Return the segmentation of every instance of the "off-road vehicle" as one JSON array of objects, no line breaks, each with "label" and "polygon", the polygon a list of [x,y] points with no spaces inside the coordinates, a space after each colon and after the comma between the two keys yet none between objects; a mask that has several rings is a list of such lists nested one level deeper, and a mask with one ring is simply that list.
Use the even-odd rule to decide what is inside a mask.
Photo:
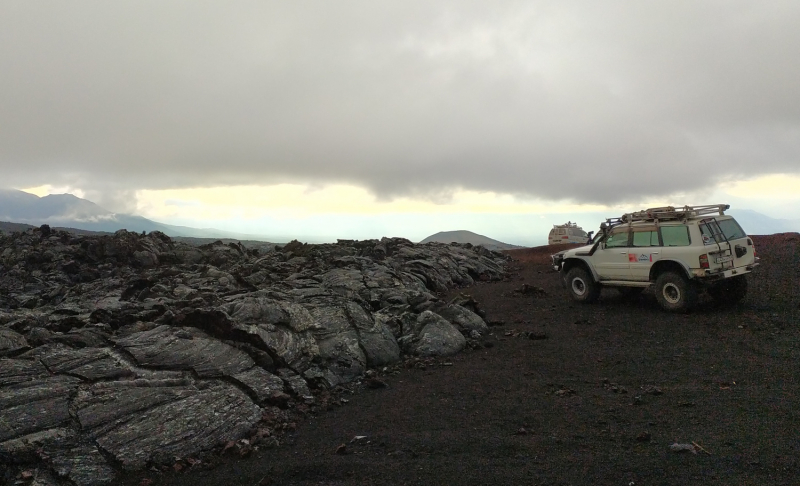
[{"label": "off-road vehicle", "polygon": [[576,223],[568,222],[566,224],[560,225],[554,225],[553,229],[550,230],[548,237],[548,245],[559,244],[565,244],[586,243],[590,236],[579,226]]},{"label": "off-road vehicle", "polygon": [[728,304],[735,303],[745,297],[747,290],[746,274],[751,272],[758,264],[754,244],[733,217],[724,214],[730,205],[714,205],[652,208],[609,219],[601,224],[600,231],[589,245],[560,252],[552,256],[554,268],[561,273],[566,287],[574,300],[588,303],[598,299],[602,287],[614,287],[625,296],[635,296],[651,285],[660,304],[666,311],[687,312],[695,305],[699,292],[705,290],[717,301]]}]

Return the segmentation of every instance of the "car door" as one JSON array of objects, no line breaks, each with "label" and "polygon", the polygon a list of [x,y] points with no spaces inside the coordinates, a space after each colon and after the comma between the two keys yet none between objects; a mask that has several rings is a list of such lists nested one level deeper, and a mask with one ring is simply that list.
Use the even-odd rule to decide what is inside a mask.
[{"label": "car door", "polygon": [[600,245],[591,258],[600,280],[630,280],[630,275],[629,257],[628,255],[629,233],[628,226],[613,228],[610,233]]},{"label": "car door", "polygon": [[638,281],[648,281],[651,267],[660,257],[661,248],[657,226],[653,225],[633,228],[631,236],[631,244],[628,250],[628,257],[630,268],[631,279]]}]

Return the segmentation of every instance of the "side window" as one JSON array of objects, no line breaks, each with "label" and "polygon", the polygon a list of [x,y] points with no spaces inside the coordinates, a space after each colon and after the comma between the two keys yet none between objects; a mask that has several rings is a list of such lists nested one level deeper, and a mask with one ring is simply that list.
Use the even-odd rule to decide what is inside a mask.
[{"label": "side window", "polygon": [[682,225],[680,226],[664,226],[660,227],[661,234],[664,246],[668,247],[671,246],[690,246],[690,241],[688,227]]},{"label": "side window", "polygon": [[633,236],[633,246],[638,247],[659,246],[658,232],[653,230],[654,231],[634,231]]},{"label": "side window", "polygon": [[606,248],[624,247],[628,247],[628,233],[627,229],[610,234],[610,235],[606,240]]}]

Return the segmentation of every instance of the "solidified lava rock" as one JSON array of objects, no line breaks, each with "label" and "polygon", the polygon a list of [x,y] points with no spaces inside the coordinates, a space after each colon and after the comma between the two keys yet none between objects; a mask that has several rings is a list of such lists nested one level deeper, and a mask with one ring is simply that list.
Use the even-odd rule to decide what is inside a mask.
[{"label": "solidified lava rock", "polygon": [[196,247],[172,240],[162,233],[138,234],[122,230],[110,236],[79,236],[43,227],[0,237],[0,479],[1,483],[36,468],[40,484],[110,484],[121,470],[133,470],[195,455],[221,444],[242,439],[282,409],[315,404],[319,393],[362,379],[368,368],[400,362],[405,354],[433,356],[455,353],[488,330],[477,302],[468,297],[448,302],[439,300],[437,293],[483,280],[501,280],[506,257],[479,247],[435,244],[417,245],[400,238],[362,241],[340,240],[337,244],[311,245],[294,242],[263,256],[238,244],[215,243]]}]

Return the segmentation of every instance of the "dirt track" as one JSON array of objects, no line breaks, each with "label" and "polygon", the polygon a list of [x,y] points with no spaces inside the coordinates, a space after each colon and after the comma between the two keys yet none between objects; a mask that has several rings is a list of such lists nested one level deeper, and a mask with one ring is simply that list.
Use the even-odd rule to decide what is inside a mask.
[{"label": "dirt track", "polygon": [[[460,291],[472,294],[486,310],[488,321],[505,324],[493,326],[485,348],[467,351],[453,358],[380,375],[388,388],[367,389],[346,397],[349,402],[302,422],[280,447],[259,450],[244,459],[228,454],[209,470],[200,465],[187,472],[155,472],[129,477],[126,484],[205,485],[242,484],[308,485],[501,484],[552,485],[798,484],[800,473],[800,329],[800,236],[792,234],[754,238],[762,264],[751,277],[748,297],[735,308],[718,308],[706,296],[692,315],[672,315],[662,311],[649,291],[633,302],[622,299],[612,290],[605,290],[595,305],[573,305],[547,262],[552,248],[512,251],[514,275],[506,281],[480,284]],[[695,442],[702,450],[673,452],[670,444]],[[524,284],[545,291],[517,292]]]}]

